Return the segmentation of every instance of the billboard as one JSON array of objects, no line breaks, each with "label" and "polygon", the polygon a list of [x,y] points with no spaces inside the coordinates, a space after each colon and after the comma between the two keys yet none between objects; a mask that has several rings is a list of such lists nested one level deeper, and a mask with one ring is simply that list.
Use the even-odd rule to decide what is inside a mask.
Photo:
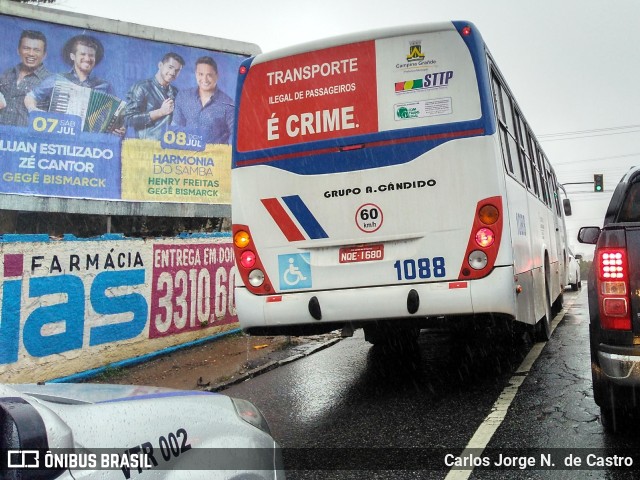
[{"label": "billboard", "polygon": [[[19,15],[0,14],[0,29],[3,42],[0,51],[0,194],[116,202],[121,214],[145,215],[145,205],[153,203],[157,211],[170,216],[171,209],[162,208],[163,204],[230,204],[231,135],[233,127],[237,68],[256,47],[248,44],[166,31],[159,35],[151,28],[126,24],[73,14],[45,14],[49,9],[9,5],[2,0],[2,11],[38,12],[38,18],[69,18],[70,25],[40,20]],[[143,32],[148,38],[135,34],[109,33],[109,29],[120,32]],[[127,212],[122,203],[136,205]],[[171,37],[172,42],[151,39]],[[95,25],[95,30],[78,26]],[[214,49],[218,44],[224,45],[226,49]]]}]

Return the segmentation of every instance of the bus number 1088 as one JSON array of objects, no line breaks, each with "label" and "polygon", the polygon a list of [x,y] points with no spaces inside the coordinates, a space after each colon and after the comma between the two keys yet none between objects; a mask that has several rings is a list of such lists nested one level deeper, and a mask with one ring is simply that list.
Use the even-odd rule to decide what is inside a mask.
[{"label": "bus number 1088", "polygon": [[413,280],[417,278],[424,279],[428,279],[433,277],[437,278],[441,278],[446,275],[445,266],[445,261],[443,257],[433,257],[432,259],[426,258],[421,258],[417,260],[409,259],[401,261],[399,260],[394,263],[394,267],[396,271],[398,281],[407,280]]}]

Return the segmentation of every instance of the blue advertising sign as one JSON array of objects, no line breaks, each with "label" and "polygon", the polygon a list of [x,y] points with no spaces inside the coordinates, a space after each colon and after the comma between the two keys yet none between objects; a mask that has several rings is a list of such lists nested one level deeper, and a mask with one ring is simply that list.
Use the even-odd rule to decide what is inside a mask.
[{"label": "blue advertising sign", "polygon": [[[163,42],[2,14],[0,18],[0,35],[3,47],[0,51],[0,194],[10,194],[142,202],[230,203],[230,163],[237,70],[247,55]],[[193,169],[157,168],[158,158],[176,158]],[[148,187],[167,183],[171,179],[175,188],[159,191]]]}]

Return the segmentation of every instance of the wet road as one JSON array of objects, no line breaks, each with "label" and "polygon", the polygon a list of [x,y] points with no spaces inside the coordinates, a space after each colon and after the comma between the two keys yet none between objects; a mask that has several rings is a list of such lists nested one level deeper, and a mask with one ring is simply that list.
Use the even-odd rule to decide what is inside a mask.
[{"label": "wet road", "polygon": [[[635,478],[640,472],[599,466],[585,470],[586,455],[606,453],[640,452],[640,436],[629,433],[613,437],[604,434],[592,393],[589,355],[587,295],[585,287],[580,292],[565,292],[565,308],[555,319],[556,328],[550,342],[535,345],[492,328],[491,343],[478,332],[463,339],[444,330],[433,329],[423,330],[417,348],[400,354],[388,352],[365,342],[361,331],[327,349],[226,390],[225,394],[250,399],[262,410],[271,425],[273,436],[283,446],[288,479],[309,478],[398,478],[497,478]],[[500,455],[516,455],[510,471],[497,470],[493,465]],[[456,462],[479,463],[476,468],[454,469]],[[490,462],[491,468],[483,468],[482,462]],[[563,470],[552,469],[551,464]]]}]

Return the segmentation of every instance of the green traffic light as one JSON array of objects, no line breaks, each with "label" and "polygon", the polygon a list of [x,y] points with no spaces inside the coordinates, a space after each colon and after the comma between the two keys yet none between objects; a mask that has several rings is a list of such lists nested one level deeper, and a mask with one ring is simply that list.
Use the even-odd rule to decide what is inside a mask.
[{"label": "green traffic light", "polygon": [[602,192],[603,190],[603,174],[594,174],[594,192]]}]

